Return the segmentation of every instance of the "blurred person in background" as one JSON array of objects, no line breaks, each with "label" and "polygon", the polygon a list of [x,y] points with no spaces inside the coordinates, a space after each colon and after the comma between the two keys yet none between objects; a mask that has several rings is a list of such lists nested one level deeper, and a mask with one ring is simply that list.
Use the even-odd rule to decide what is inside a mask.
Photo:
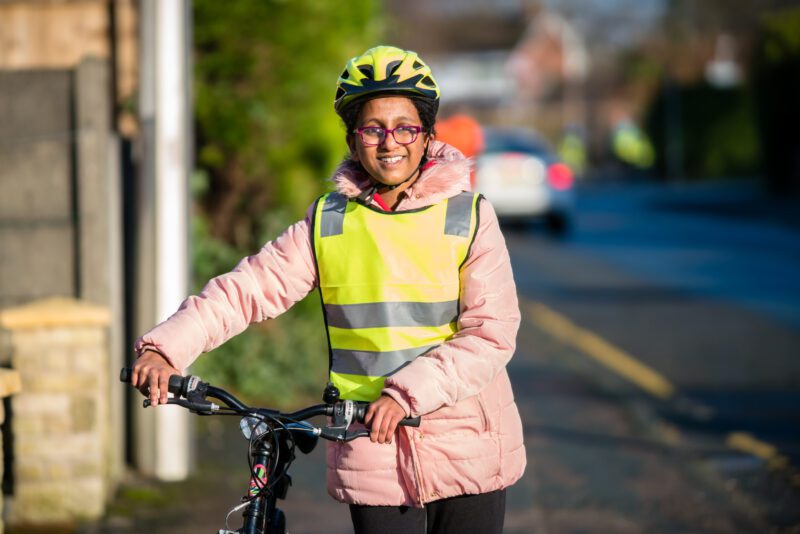
[{"label": "blurred person in background", "polygon": [[[334,106],[345,125],[349,155],[332,176],[336,191],[323,195],[309,209],[305,217],[228,273],[212,279],[198,295],[187,298],[176,313],[137,340],[132,382],[156,405],[166,403],[168,376],[183,372],[201,353],[214,349],[255,322],[277,317],[317,287],[321,293],[329,342],[330,381],[340,390],[340,398],[371,402],[366,419],[371,439],[328,444],[328,492],[336,499],[349,505],[356,533],[501,533],[505,514],[505,488],[521,478],[526,462],[521,423],[505,366],[514,352],[520,315],[508,252],[493,207],[481,196],[470,192],[469,163],[460,152],[433,137],[440,94],[429,67],[413,52],[380,45],[348,61],[338,81]],[[419,429],[396,426],[402,417],[423,416]]]},{"label": "blurred person in background", "polygon": [[636,169],[645,170],[650,169],[653,165],[655,161],[655,153],[652,145],[645,133],[634,123],[628,119],[617,123],[614,127],[611,136],[612,151],[617,160],[628,166]]},{"label": "blurred person in background", "polygon": [[655,162],[655,150],[648,136],[632,117],[625,105],[619,104],[611,108],[611,118],[610,147],[615,160],[631,171],[645,171],[651,169]]},{"label": "blurred person in background", "polygon": [[558,144],[557,151],[559,156],[565,164],[569,167],[576,177],[580,177],[584,176],[587,166],[587,156],[586,137],[584,129],[580,125],[574,124],[570,124],[564,130]]}]

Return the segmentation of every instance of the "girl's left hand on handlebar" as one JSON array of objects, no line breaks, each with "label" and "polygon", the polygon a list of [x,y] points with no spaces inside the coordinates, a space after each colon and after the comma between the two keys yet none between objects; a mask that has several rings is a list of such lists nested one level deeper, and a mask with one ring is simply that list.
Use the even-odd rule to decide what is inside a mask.
[{"label": "girl's left hand on handlebar", "polygon": [[372,442],[385,443],[391,443],[398,424],[406,415],[405,411],[395,400],[388,396],[384,395],[373,402],[370,405],[365,416],[365,424],[370,427],[370,439]]},{"label": "girl's left hand on handlebar", "polygon": [[134,363],[132,366],[131,384],[142,392],[143,395],[149,397],[151,406],[155,406],[167,403],[169,379],[172,375],[179,374],[177,370],[167,362],[165,358],[158,353],[153,351],[145,351]]}]

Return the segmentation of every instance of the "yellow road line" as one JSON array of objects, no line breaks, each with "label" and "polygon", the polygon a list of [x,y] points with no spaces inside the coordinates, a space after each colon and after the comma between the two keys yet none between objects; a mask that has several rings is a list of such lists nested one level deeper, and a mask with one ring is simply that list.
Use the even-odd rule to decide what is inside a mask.
[{"label": "yellow road line", "polygon": [[657,372],[627,353],[611,344],[592,332],[576,325],[566,318],[543,304],[521,299],[521,303],[527,320],[555,337],[564,343],[575,347],[601,364],[625,378],[652,395],[661,399],[671,398],[675,393],[675,387],[665,378]]},{"label": "yellow road line", "polygon": [[766,461],[768,466],[772,469],[779,470],[785,469],[789,467],[789,462],[788,458],[780,454],[775,446],[760,440],[751,434],[746,432],[731,432],[726,437],[726,445],[730,448],[756,456]]},{"label": "yellow road line", "polygon": [[[543,304],[520,298],[520,301],[526,320],[568,345],[572,346],[659,399],[667,399],[675,395],[676,389],[667,379],[629,354],[611,344],[592,332],[576,325],[566,318]],[[787,457],[781,454],[776,447],[758,439],[750,433],[739,431],[729,433],[726,437],[726,446],[731,449],[750,454],[763,459],[771,470],[789,472],[793,486],[800,487],[800,473],[793,469]],[[680,441],[680,432],[673,427],[674,435],[670,438]]]},{"label": "yellow road line", "polygon": [[739,431],[729,433],[726,437],[726,444],[729,448],[755,456],[765,461],[769,469],[775,471],[785,473],[788,477],[791,484],[795,487],[800,488],[800,472],[791,463],[788,457],[781,454],[775,446],[760,440],[751,434],[746,432]]}]

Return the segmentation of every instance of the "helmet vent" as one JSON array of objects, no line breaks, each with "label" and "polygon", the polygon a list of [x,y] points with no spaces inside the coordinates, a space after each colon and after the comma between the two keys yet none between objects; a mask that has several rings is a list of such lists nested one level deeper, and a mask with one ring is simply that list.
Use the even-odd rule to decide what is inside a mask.
[{"label": "helmet vent", "polygon": [[393,75],[398,67],[400,66],[401,62],[402,61],[392,61],[387,65],[386,72],[386,76],[389,77]]},{"label": "helmet vent", "polygon": [[374,71],[372,66],[370,65],[363,65],[358,67],[358,70],[368,78],[372,80]]},{"label": "helmet vent", "polygon": [[349,72],[346,68],[341,75],[340,78],[344,80],[349,79]]},{"label": "helmet vent", "polygon": [[418,61],[415,61],[413,64],[413,69],[419,69],[423,67],[423,64]]}]

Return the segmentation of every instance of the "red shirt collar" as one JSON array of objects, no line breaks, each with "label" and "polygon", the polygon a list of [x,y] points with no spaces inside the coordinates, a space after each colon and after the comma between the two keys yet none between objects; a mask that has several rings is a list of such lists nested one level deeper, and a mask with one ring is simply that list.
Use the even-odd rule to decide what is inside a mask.
[{"label": "red shirt collar", "polygon": [[373,200],[385,211],[392,211],[392,209],[386,203],[382,198],[379,193],[376,192],[373,197]]}]

